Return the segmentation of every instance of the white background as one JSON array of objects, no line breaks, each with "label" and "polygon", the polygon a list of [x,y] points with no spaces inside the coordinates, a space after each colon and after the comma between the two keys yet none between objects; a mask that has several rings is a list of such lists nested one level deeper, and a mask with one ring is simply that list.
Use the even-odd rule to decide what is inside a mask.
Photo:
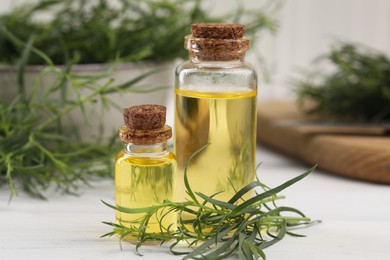
[{"label": "white background", "polygon": [[[278,33],[273,37],[266,35],[261,42],[252,47],[262,53],[270,67],[273,80],[271,83],[264,83],[261,79],[259,84],[260,98],[265,99],[292,97],[292,90],[291,78],[299,75],[300,70],[310,68],[313,59],[327,51],[335,40],[345,40],[362,43],[382,51],[390,55],[390,0],[285,0],[282,8],[277,15],[280,25]],[[214,13],[218,13],[234,9],[238,1],[231,0],[203,1]],[[27,2],[26,0],[0,0],[0,13],[20,3]],[[264,4],[264,0],[241,0],[246,8],[258,8]],[[248,60],[259,68],[254,55],[249,55]]]}]

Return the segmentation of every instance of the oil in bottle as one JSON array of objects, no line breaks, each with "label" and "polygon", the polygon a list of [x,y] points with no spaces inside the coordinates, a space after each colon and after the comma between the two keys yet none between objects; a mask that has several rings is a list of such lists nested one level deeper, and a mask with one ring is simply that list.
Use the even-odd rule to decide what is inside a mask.
[{"label": "oil in bottle", "polygon": [[[193,153],[202,147],[207,146],[202,152],[193,157],[187,169],[188,179],[193,191],[203,193],[209,196],[218,193],[214,198],[226,201],[230,199],[239,189],[253,181],[255,174],[256,120],[257,82],[256,73],[252,67],[244,61],[244,55],[249,46],[249,40],[243,36],[244,26],[236,24],[193,24],[191,35],[185,37],[185,46],[189,51],[190,60],[179,65],[176,71],[175,102],[175,153],[177,157],[179,178],[181,180],[188,160]],[[184,185],[179,183],[179,195],[181,200],[186,197]]]}]

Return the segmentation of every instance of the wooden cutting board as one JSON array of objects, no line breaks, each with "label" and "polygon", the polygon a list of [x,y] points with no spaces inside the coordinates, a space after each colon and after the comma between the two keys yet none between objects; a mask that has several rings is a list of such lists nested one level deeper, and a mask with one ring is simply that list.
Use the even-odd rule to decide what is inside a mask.
[{"label": "wooden cutting board", "polygon": [[295,119],[301,120],[308,118],[300,112],[295,102],[273,102],[271,103],[260,104],[258,112],[258,122],[257,137],[259,142],[270,146],[279,151],[304,161],[312,165],[317,164],[321,168],[336,174],[357,179],[373,182],[390,184],[390,136],[372,135],[355,135],[322,133],[314,134],[299,127],[284,127],[277,124],[278,120]]}]

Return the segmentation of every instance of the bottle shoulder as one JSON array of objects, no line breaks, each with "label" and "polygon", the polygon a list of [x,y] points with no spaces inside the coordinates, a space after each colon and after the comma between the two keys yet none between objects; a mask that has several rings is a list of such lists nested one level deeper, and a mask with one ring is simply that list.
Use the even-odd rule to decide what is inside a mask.
[{"label": "bottle shoulder", "polygon": [[255,69],[250,63],[238,61],[232,62],[201,62],[185,61],[177,67],[175,85],[177,89],[190,89],[196,91],[225,91],[230,92],[241,91],[239,92],[253,91],[257,91],[257,75]]}]

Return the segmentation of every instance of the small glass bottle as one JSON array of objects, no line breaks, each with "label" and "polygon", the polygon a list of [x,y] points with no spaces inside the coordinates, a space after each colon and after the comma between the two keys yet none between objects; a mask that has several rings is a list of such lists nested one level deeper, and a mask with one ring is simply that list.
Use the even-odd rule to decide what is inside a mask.
[{"label": "small glass bottle", "polygon": [[[253,181],[255,174],[256,121],[257,84],[257,76],[252,66],[244,61],[245,52],[249,47],[249,39],[243,38],[244,26],[237,24],[192,24],[192,35],[185,36],[185,47],[189,52],[190,60],[179,65],[176,70],[175,95],[175,153],[177,157],[179,178],[181,181],[186,163],[192,153],[207,144],[209,145],[192,160],[187,171],[190,184],[193,190],[209,195],[221,192],[215,198],[228,201],[240,188]],[[178,186],[180,201],[186,196],[181,182]]]},{"label": "small glass bottle", "polygon": [[[164,106],[154,105],[142,105],[124,109],[124,118],[126,126],[120,127],[118,131],[119,138],[123,141],[125,148],[116,156],[115,169],[115,181],[116,205],[129,208],[139,208],[148,207],[167,200],[174,201],[176,189],[176,169],[177,165],[175,156],[167,150],[167,141],[172,135],[172,131],[170,127],[165,125],[166,109]],[[177,217],[176,213],[172,212],[164,216],[161,226],[158,222],[157,216],[153,216],[147,227],[146,232],[151,233],[159,233],[163,230],[168,228],[172,231],[176,228]],[[139,229],[139,225],[135,223],[142,215],[140,214],[128,214],[116,211],[116,222],[127,227],[134,226]],[[136,234],[123,237],[123,240],[130,242],[137,242]]]}]

